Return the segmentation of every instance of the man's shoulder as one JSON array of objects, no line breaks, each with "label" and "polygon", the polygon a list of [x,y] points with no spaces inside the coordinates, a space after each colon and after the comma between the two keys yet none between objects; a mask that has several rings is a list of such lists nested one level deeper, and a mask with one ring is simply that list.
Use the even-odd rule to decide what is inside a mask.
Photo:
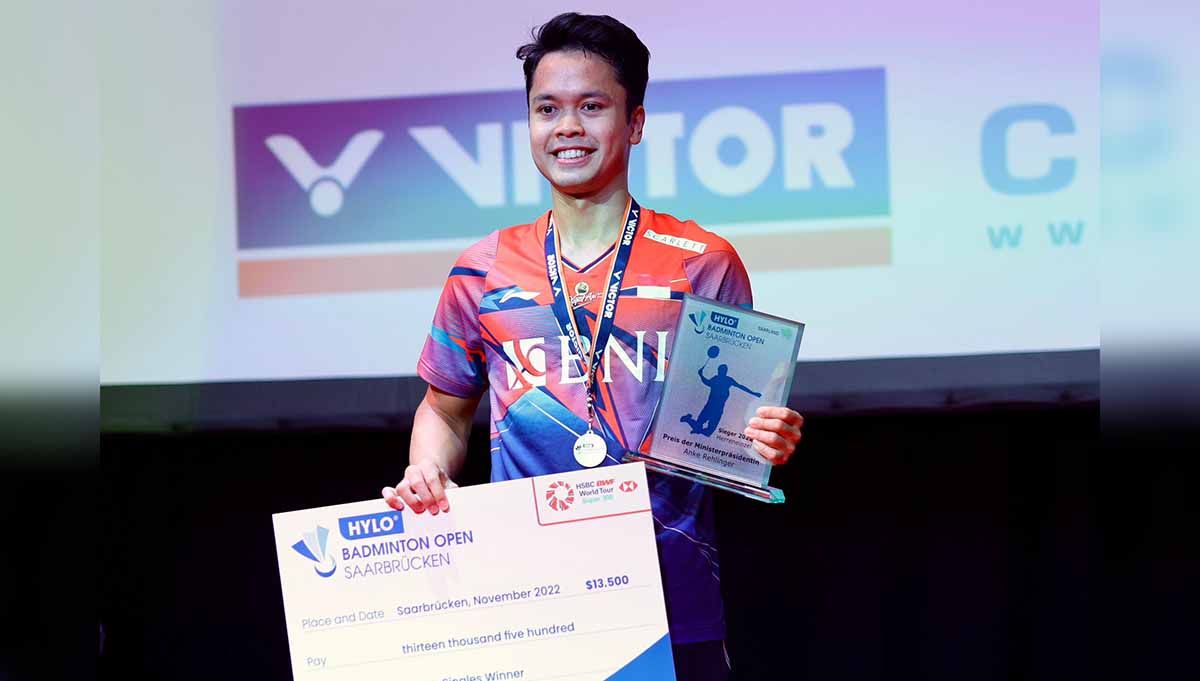
[{"label": "man's shoulder", "polygon": [[496,230],[464,249],[457,257],[451,275],[460,274],[476,274],[481,275],[490,269],[496,258],[499,230]]},{"label": "man's shoulder", "polygon": [[651,209],[643,209],[642,214],[646,225],[644,237],[665,245],[692,252],[691,256],[717,252],[736,254],[734,247],[723,237],[701,226],[693,220],[682,220],[670,214],[655,211]]},{"label": "man's shoulder", "polygon": [[514,251],[523,252],[536,246],[540,249],[541,243],[536,237],[542,217],[532,222],[509,226],[495,230],[463,251],[456,266],[462,265],[466,261],[481,265],[487,265],[483,270],[489,270],[491,265],[499,258],[503,258],[506,253],[511,255]]},{"label": "man's shoulder", "polygon": [[744,263],[735,248],[724,238],[690,220],[680,220],[669,214],[646,211],[646,227],[642,235],[658,244],[658,251],[646,256],[661,262],[675,262],[681,266],[693,293],[700,296],[716,299],[729,304],[747,306],[752,303],[752,295]]},{"label": "man's shoulder", "polygon": [[461,252],[455,264],[456,268],[465,267],[487,271],[491,269],[491,265],[506,251],[510,251],[515,247],[526,247],[531,241],[538,225],[536,221],[531,223],[515,225],[494,230],[486,236],[469,246]]},{"label": "man's shoulder", "polygon": [[499,229],[497,232],[503,240],[526,240],[537,233],[539,225],[544,222],[545,213],[533,221],[526,223],[513,225]]}]

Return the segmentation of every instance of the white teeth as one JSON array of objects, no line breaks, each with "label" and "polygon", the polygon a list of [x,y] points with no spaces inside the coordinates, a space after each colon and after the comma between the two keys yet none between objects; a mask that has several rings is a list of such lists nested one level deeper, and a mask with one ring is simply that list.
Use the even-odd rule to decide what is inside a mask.
[{"label": "white teeth", "polygon": [[571,159],[580,158],[586,155],[587,152],[579,149],[568,149],[556,153],[556,157],[560,159]]}]

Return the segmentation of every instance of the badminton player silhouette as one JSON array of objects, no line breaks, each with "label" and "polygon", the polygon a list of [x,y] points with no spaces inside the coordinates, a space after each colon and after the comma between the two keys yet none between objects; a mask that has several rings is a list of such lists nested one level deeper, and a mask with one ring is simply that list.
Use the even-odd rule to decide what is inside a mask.
[{"label": "badminton player silhouette", "polygon": [[[728,375],[728,364],[720,364],[713,376],[706,378],[704,373],[708,360],[698,369],[698,375],[705,386],[709,387],[710,392],[706,402],[695,419],[690,413],[681,416],[680,421],[689,424],[692,434],[698,434],[708,437],[714,433],[721,419],[732,388],[737,388],[755,397],[762,397],[761,393],[741,384]],[[719,348],[714,345],[709,348],[708,356],[711,360],[719,354]]]}]

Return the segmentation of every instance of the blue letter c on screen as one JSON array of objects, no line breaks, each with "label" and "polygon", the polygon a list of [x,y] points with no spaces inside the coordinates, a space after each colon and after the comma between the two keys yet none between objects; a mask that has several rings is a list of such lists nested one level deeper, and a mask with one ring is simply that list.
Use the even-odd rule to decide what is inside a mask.
[{"label": "blue letter c on screen", "polygon": [[1007,132],[1014,124],[1027,121],[1043,122],[1051,134],[1057,135],[1075,133],[1075,126],[1071,115],[1063,108],[1048,104],[1031,104],[1006,107],[993,113],[984,123],[981,138],[981,159],[984,178],[993,190],[1000,193],[1016,195],[1054,192],[1069,185],[1075,176],[1076,160],[1069,157],[1058,157],[1051,159],[1049,170],[1040,177],[1030,178],[1016,177],[1009,172],[1008,163]]}]

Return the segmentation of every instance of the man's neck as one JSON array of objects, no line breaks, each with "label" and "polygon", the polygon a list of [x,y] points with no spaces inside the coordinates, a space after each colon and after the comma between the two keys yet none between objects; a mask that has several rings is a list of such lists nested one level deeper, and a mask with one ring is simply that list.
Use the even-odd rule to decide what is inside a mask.
[{"label": "man's neck", "polygon": [[553,190],[553,218],[558,231],[562,255],[576,262],[588,262],[602,255],[617,238],[624,224],[629,197],[628,189],[623,184],[597,194],[580,197],[572,196]]}]

